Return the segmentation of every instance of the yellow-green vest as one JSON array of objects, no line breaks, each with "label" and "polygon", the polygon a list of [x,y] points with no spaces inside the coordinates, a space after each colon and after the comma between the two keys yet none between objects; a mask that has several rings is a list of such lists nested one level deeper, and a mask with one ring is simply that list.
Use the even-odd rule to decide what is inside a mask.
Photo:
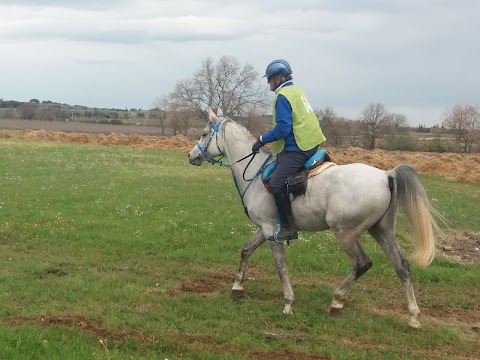
[{"label": "yellow-green vest", "polygon": [[[320,127],[319,122],[311,106],[302,90],[294,85],[283,87],[277,92],[274,100],[273,113],[273,119],[272,126],[276,127],[276,103],[277,99],[280,94],[286,97],[292,107],[293,123],[293,131],[296,143],[302,151],[307,151],[324,142],[326,139]],[[272,151],[276,154],[280,153],[284,147],[284,139],[279,139],[279,140],[272,142]]]}]

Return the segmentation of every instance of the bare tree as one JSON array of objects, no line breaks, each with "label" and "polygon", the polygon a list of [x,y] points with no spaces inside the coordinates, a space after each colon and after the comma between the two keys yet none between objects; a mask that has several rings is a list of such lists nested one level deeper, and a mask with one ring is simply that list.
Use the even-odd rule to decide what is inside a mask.
[{"label": "bare tree", "polygon": [[54,120],[55,116],[55,111],[53,108],[46,106],[44,107],[38,108],[37,112],[36,113],[37,118],[41,120],[46,120],[50,121]]},{"label": "bare tree", "polygon": [[167,120],[169,125],[172,128],[174,136],[178,134],[176,133],[181,133],[180,126],[179,116],[177,114],[176,108],[177,107],[173,106],[173,110],[169,105],[169,110],[166,115]]},{"label": "bare tree", "polygon": [[192,109],[202,118],[205,114],[205,109],[209,106],[222,108],[224,114],[233,118],[237,118],[243,116],[250,110],[252,105],[256,105],[258,109],[267,105],[267,87],[259,84],[259,74],[255,71],[253,66],[248,64],[241,67],[236,58],[227,56],[223,56],[216,64],[212,58],[208,58],[202,62],[201,66],[194,74],[192,78],[178,82],[174,90],[170,95],[171,102],[180,107]]},{"label": "bare tree", "polygon": [[407,126],[408,128],[408,121],[407,117],[403,114],[397,113],[392,113],[390,119],[390,124],[389,122],[390,127],[390,131],[393,136],[394,136],[406,129]]},{"label": "bare tree", "polygon": [[391,123],[392,116],[388,113],[383,104],[379,103],[370,103],[361,113],[360,121],[362,129],[366,137],[367,146],[369,149],[373,149],[376,147],[378,139],[385,134],[385,127]]},{"label": "bare tree", "polygon": [[480,137],[480,110],[478,106],[468,105],[457,105],[447,111],[443,116],[442,125],[446,128],[451,130],[455,137],[457,147],[462,149],[465,153],[470,153],[473,145],[479,141]]},{"label": "bare tree", "polygon": [[386,139],[386,144],[384,144],[385,148],[392,150],[394,150],[399,146],[398,141],[403,143],[402,147],[407,142],[414,143],[413,139],[404,136],[402,140],[396,135],[400,135],[403,132],[405,132],[409,129],[407,128],[408,124],[407,117],[403,114],[395,113],[391,113],[387,115],[387,120],[383,128]]},{"label": "bare tree", "polygon": [[176,104],[170,104],[168,109],[167,116],[168,121],[172,129],[173,129],[174,135],[180,134],[187,135],[188,129],[190,125],[190,121],[193,117],[192,112]]},{"label": "bare tree", "polygon": [[6,108],[5,110],[4,108],[3,117],[6,119],[11,119],[15,118],[14,109],[15,108]]},{"label": "bare tree", "polygon": [[170,101],[168,97],[164,95],[159,97],[154,100],[153,107],[151,110],[152,115],[154,115],[159,121],[162,135],[165,135],[165,124],[167,116],[167,112]]},{"label": "bare tree", "polygon": [[24,103],[17,108],[20,113],[21,118],[27,120],[31,120],[35,117],[37,109],[37,105],[36,104],[32,102],[27,102],[29,103]]},{"label": "bare tree", "polygon": [[343,126],[339,126],[339,122],[341,121],[332,107],[327,107],[324,109],[315,109],[315,113],[319,121],[322,131],[327,139],[327,143],[332,146],[336,147],[340,147],[343,141],[342,136],[344,135],[341,130],[345,130]]},{"label": "bare tree", "polygon": [[258,136],[270,128],[272,121],[271,116],[265,116],[263,113],[263,107],[260,107],[256,104],[249,104],[246,109],[242,117],[237,118],[237,121],[244,126],[256,137]]},{"label": "bare tree", "polygon": [[362,125],[359,121],[355,121],[345,118],[341,118],[339,124],[344,130],[341,131],[345,134],[342,140],[346,145],[354,147],[362,147],[362,143],[364,142],[364,137],[362,134],[363,130],[362,129]]}]

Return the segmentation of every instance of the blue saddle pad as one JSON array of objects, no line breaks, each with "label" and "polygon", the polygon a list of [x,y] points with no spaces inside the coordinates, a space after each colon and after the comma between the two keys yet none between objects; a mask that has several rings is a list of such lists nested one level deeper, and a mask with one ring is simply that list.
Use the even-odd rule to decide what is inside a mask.
[{"label": "blue saddle pad", "polygon": [[264,170],[261,177],[263,182],[267,181],[267,180],[272,174],[275,169],[276,169],[277,165],[277,161],[273,161],[275,162],[270,163]]},{"label": "blue saddle pad", "polygon": [[304,167],[308,170],[316,167],[320,165],[326,161],[330,161],[331,160],[329,155],[327,151],[322,149],[315,153],[310,159],[305,162]]}]

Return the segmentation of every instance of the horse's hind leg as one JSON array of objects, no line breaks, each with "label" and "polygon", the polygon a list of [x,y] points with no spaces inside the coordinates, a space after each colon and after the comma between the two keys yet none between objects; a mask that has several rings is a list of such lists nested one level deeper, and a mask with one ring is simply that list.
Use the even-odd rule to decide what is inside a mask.
[{"label": "horse's hind leg", "polygon": [[265,240],[263,233],[261,228],[257,228],[256,232],[254,234],[250,240],[245,244],[241,252],[241,259],[240,263],[239,268],[235,276],[235,280],[232,289],[232,297],[237,298],[241,298],[243,295],[243,288],[242,284],[244,280],[248,260],[251,255]]},{"label": "horse's hind leg", "polygon": [[333,314],[340,312],[344,307],[343,300],[349,290],[358,278],[359,278],[367,271],[371,268],[373,264],[372,261],[365,252],[360,242],[360,237],[358,233],[354,233],[341,231],[335,231],[335,235],[340,244],[352,261],[352,271],[339,285],[334,292],[333,298],[330,307],[330,313]]},{"label": "horse's hind leg", "polygon": [[395,228],[393,224],[388,224],[385,216],[383,219],[367,231],[374,237],[377,242],[381,247],[394,267],[397,274],[401,281],[404,288],[408,305],[408,309],[410,316],[408,325],[412,328],[419,328],[420,324],[418,320],[420,313],[415,297],[410,275],[410,265],[400,251],[395,239],[394,228]]}]

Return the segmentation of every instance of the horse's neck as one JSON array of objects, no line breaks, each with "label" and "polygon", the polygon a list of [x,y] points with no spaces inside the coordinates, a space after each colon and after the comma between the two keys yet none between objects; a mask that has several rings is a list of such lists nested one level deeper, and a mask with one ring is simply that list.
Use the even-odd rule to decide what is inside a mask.
[{"label": "horse's neck", "polygon": [[242,128],[236,123],[231,122],[226,124],[224,138],[226,155],[232,164],[247,155],[251,153],[251,149],[253,138],[246,130]]},{"label": "horse's neck", "polygon": [[[237,164],[234,163],[253,152],[251,148],[254,140],[252,135],[235,123],[228,123],[225,129],[224,141],[225,143],[225,152],[230,164],[235,164],[232,168],[232,170],[236,178],[238,184],[242,189],[248,184],[243,179],[243,173],[251,158],[245,159]],[[260,152],[250,164],[245,176],[248,180],[252,178],[260,168],[265,161],[268,155]]]}]

